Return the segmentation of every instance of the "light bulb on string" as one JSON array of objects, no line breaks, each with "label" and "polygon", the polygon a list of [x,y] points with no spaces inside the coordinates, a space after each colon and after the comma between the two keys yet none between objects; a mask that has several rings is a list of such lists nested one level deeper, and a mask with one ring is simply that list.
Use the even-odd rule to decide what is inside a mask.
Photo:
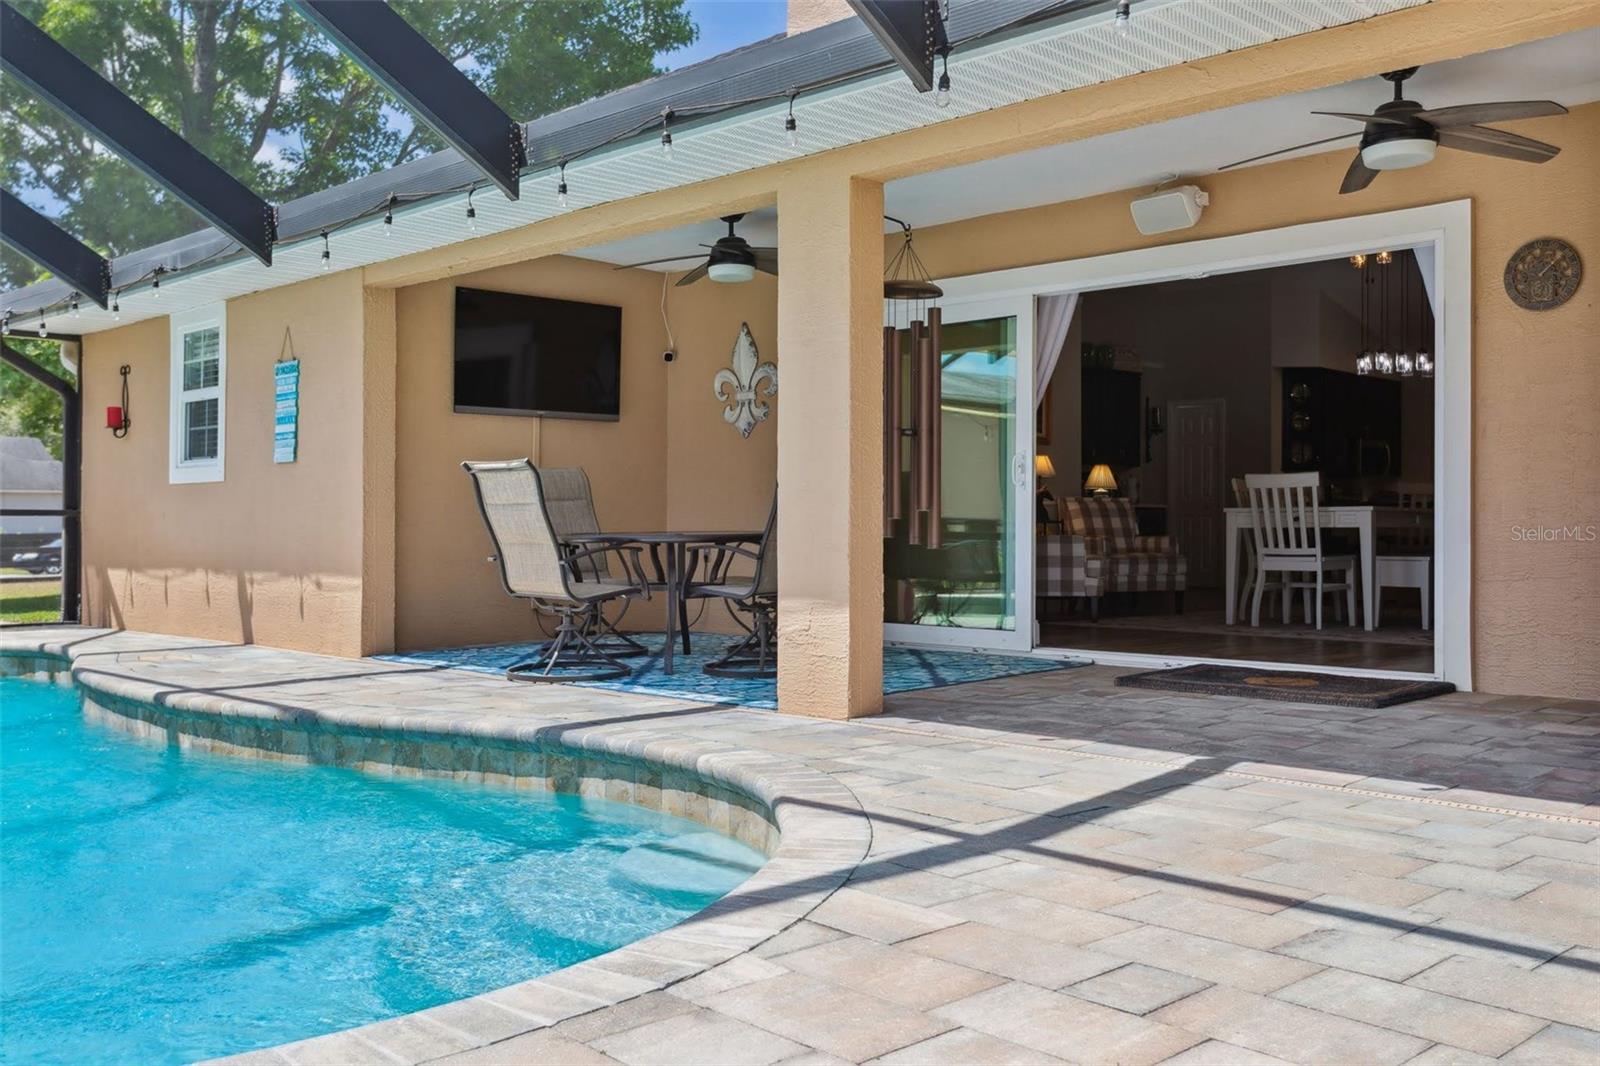
[{"label": "light bulb on string", "polygon": [[669,107],[661,111],[662,129],[660,141],[664,159],[670,163],[674,158],[673,149],[673,137],[669,127],[673,114]]},{"label": "light bulb on string", "polygon": [[79,298],[79,294],[75,292],[72,296],[70,306],[70,317],[74,319],[81,318],[81,314]]},{"label": "light bulb on string", "polygon": [[934,97],[934,104],[941,109],[949,107],[951,101],[951,81],[948,70],[948,48],[940,52],[942,67]]},{"label": "light bulb on string", "polygon": [[1119,0],[1116,6],[1112,24],[1113,29],[1117,36],[1124,39],[1129,36],[1131,27],[1131,0]]},{"label": "light bulb on string", "polygon": [[329,244],[329,236],[326,230],[322,230],[320,234],[323,244],[320,267],[322,271],[326,272],[331,269],[331,252]]},{"label": "light bulb on string", "polygon": [[48,329],[44,313],[41,311],[37,331],[37,335],[41,338],[46,338],[48,335]]},{"label": "light bulb on string", "polygon": [[7,309],[4,314],[3,323],[0,323],[0,335],[10,336],[11,328],[12,311]]},{"label": "light bulb on string", "polygon": [[395,198],[391,195],[386,206],[386,210],[383,220],[383,233],[386,239],[391,237],[393,232],[393,219],[392,208]]},{"label": "light bulb on string", "polygon": [[789,99],[789,107],[784,123],[787,146],[792,149],[799,147],[797,127],[797,121],[793,112],[795,94],[790,94]]},{"label": "light bulb on string", "polygon": [[565,210],[569,208],[568,186],[565,177],[565,170],[566,164],[564,160],[560,165],[560,172],[557,189],[557,205],[560,210]]},{"label": "light bulb on string", "polygon": [[152,283],[152,298],[156,300],[160,300],[160,275],[163,269],[158,267]]},{"label": "light bulb on string", "polygon": [[120,321],[121,316],[120,309],[120,288],[113,296],[111,308],[114,321]]},{"label": "light bulb on string", "polygon": [[476,187],[469,189],[467,201],[466,214],[467,225],[470,232],[476,233],[478,229],[477,222],[477,214],[472,199]]}]

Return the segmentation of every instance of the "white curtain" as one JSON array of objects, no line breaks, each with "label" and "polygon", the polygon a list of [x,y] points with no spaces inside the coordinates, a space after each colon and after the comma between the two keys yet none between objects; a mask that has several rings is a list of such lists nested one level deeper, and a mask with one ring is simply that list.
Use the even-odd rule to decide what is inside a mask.
[{"label": "white curtain", "polygon": [[1431,311],[1437,320],[1439,313],[1439,303],[1435,288],[1435,245],[1427,244],[1413,249]]},{"label": "white curtain", "polygon": [[1043,405],[1046,390],[1056,367],[1072,323],[1079,297],[1077,292],[1040,297],[1036,303],[1036,345],[1035,392],[1036,408]]}]

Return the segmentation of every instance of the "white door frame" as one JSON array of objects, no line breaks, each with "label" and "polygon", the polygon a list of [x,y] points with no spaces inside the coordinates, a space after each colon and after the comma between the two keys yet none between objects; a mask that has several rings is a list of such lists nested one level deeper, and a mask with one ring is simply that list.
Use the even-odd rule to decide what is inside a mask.
[{"label": "white door frame", "polygon": [[[1435,465],[1434,670],[1427,674],[1328,668],[1329,672],[1384,676],[1441,678],[1466,691],[1472,687],[1471,596],[1472,592],[1471,231],[1471,200],[1458,200],[1426,206],[1350,217],[941,280],[948,304],[988,297],[1030,297],[1063,292],[1118,288],[1344,257],[1360,252],[1433,246],[1438,312],[1435,316]],[[1178,664],[1204,660],[1041,648],[1037,653],[1092,658],[1101,662],[1139,665]],[[1032,451],[1032,435],[1026,435],[1025,448]]]},{"label": "white door frame", "polygon": [[1015,627],[1007,630],[893,623],[884,623],[884,639],[891,643],[1029,653],[1034,648],[1034,497],[1033,493],[1034,301],[1029,294],[1010,293],[992,296],[979,295],[957,300],[941,300],[942,320],[950,324],[987,318],[1015,317],[1017,354],[1016,417],[1011,463],[1013,542],[1011,546],[1015,587]]}]

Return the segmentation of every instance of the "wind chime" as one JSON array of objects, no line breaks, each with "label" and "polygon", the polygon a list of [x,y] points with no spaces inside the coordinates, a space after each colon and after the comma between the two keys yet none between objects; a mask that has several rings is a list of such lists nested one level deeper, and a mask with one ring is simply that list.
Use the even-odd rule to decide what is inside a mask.
[{"label": "wind chime", "polygon": [[[944,293],[932,280],[913,247],[910,224],[885,216],[902,227],[904,242],[886,265],[884,287],[883,366],[884,387],[883,448],[884,482],[884,538],[893,539],[897,522],[904,520],[908,545],[940,549],[943,545],[941,494],[941,311],[936,302]],[[910,442],[909,477],[903,484],[901,477],[903,446]],[[908,404],[903,386],[906,359],[910,362]]]}]

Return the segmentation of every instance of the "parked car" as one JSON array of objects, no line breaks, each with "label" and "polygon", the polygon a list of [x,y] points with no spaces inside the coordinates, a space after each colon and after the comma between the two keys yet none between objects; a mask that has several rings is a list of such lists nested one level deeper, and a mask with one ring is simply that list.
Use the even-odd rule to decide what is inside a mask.
[{"label": "parked car", "polygon": [[15,553],[12,557],[12,565],[33,574],[46,574],[55,575],[61,573],[63,541],[59,537],[33,549]]}]

